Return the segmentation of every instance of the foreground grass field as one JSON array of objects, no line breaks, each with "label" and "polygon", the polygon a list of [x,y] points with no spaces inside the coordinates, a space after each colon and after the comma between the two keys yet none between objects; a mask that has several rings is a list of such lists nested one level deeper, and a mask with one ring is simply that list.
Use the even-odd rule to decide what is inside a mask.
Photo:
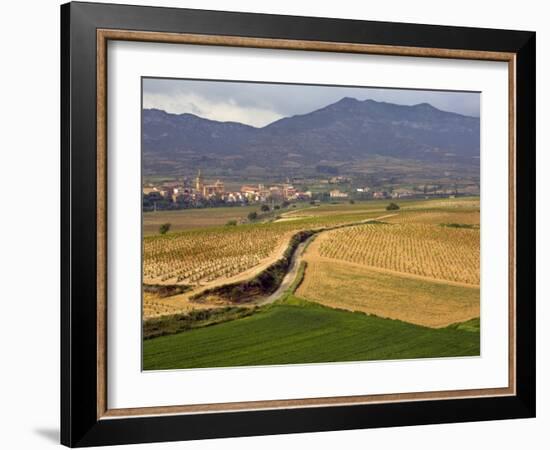
[{"label": "foreground grass field", "polygon": [[278,303],[262,308],[260,312],[244,318],[168,336],[145,340],[143,344],[143,370],[151,370],[262,365],[377,360],[479,355],[479,324],[470,322],[465,326],[454,325],[447,328],[434,329],[368,315],[363,313],[332,309],[291,296],[283,303]]}]

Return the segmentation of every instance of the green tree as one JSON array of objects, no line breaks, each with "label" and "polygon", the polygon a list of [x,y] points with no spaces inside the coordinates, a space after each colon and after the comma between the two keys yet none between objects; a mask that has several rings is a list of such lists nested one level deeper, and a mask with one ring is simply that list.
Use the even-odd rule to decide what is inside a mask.
[{"label": "green tree", "polygon": [[163,223],[165,224],[161,224],[159,228],[159,233],[163,235],[167,233],[170,229],[171,228],[171,224],[169,223]]},{"label": "green tree", "polygon": [[270,207],[266,204],[262,204],[264,205],[261,205],[261,210],[262,212],[266,212],[270,211]]},{"label": "green tree", "polygon": [[253,221],[257,219],[258,217],[258,216],[257,212],[253,211],[248,214],[248,217],[249,221]]},{"label": "green tree", "polygon": [[386,208],[386,210],[391,211],[395,210],[399,210],[400,208],[397,204],[392,202]]}]

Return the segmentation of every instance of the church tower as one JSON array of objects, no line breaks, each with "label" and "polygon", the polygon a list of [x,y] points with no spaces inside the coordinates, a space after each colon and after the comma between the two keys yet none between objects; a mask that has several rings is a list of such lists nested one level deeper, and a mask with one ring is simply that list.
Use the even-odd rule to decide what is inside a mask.
[{"label": "church tower", "polygon": [[195,185],[196,190],[202,194],[203,190],[204,183],[203,180],[201,173],[201,171],[199,168],[198,173],[196,179],[196,187]]}]

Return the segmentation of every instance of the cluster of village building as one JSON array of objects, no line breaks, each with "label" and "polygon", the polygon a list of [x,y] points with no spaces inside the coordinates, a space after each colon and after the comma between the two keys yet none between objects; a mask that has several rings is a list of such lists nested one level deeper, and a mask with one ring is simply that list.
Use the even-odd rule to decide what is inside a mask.
[{"label": "cluster of village building", "polygon": [[251,185],[242,185],[238,191],[226,190],[223,182],[219,180],[211,184],[206,183],[200,169],[193,183],[189,181],[177,182],[168,182],[157,185],[151,185],[143,187],[143,206],[145,210],[181,208],[201,206],[232,205],[256,203],[292,201],[301,201],[371,199],[395,199],[428,196],[446,196],[458,193],[452,190],[434,190],[428,193],[425,187],[423,193],[407,189],[394,189],[390,192],[386,191],[372,190],[368,187],[358,187],[346,190],[338,189],[335,185],[348,185],[352,181],[346,177],[333,177],[325,181],[329,185],[333,185],[332,188],[322,193],[313,193],[309,191],[300,191],[288,180],[284,183],[267,186],[263,184]]},{"label": "cluster of village building", "polygon": [[176,206],[191,205],[201,203],[213,203],[238,204],[274,201],[298,201],[311,200],[312,192],[302,192],[298,190],[290,183],[286,183],[267,186],[263,184],[253,185],[243,185],[239,191],[227,191],[223,182],[218,180],[212,184],[206,184],[200,170],[193,184],[182,182],[172,182],[164,183],[160,186],[149,186],[143,188],[144,203],[154,207],[159,202],[169,202]]},{"label": "cluster of village building", "polygon": [[403,189],[395,190],[391,192],[385,191],[371,191],[371,189],[367,187],[363,188],[356,188],[352,194],[335,189],[329,191],[329,195],[331,199],[346,199],[354,197],[358,198],[367,199],[385,199],[408,198],[413,197],[418,194],[413,191]]}]

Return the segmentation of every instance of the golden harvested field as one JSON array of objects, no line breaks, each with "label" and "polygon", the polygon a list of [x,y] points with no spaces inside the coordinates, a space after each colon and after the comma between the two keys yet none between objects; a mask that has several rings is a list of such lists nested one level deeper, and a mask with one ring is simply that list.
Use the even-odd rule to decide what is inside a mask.
[{"label": "golden harvested field", "polygon": [[447,281],[479,285],[479,229],[455,228],[445,226],[411,223],[397,224],[368,224],[344,228],[323,233],[316,241],[314,246],[321,257],[344,261]]},{"label": "golden harvested field", "polygon": [[143,318],[147,319],[164,315],[169,315],[173,314],[186,313],[192,310],[212,308],[212,305],[203,305],[189,302],[187,295],[183,294],[161,298],[157,294],[144,292],[143,295]]},{"label": "golden harvested field", "polygon": [[316,260],[312,257],[308,262],[305,277],[295,295],[331,307],[364,312],[386,318],[390,318],[425,326],[437,328],[478,317],[480,313],[479,287],[464,287],[429,281],[373,270],[359,265],[341,262]]},{"label": "golden harvested field", "polygon": [[226,207],[167,211],[147,212],[143,214],[143,231],[144,235],[153,235],[158,233],[160,225],[166,223],[171,223],[171,232],[195,229],[210,226],[217,226],[224,225],[230,220],[237,220],[246,219],[248,213],[258,210],[258,206],[244,206],[242,207]]},{"label": "golden harvested field", "polygon": [[430,199],[430,200],[413,201],[409,204],[404,205],[408,209],[424,209],[428,208],[443,209],[474,209],[479,210],[480,206],[480,201],[479,197],[462,197],[460,198]]},{"label": "golden harvested field", "polygon": [[456,223],[460,224],[475,225],[480,225],[480,219],[479,210],[449,211],[427,210],[420,211],[406,210],[393,217],[383,220],[389,223],[416,223],[431,224],[435,225]]}]

